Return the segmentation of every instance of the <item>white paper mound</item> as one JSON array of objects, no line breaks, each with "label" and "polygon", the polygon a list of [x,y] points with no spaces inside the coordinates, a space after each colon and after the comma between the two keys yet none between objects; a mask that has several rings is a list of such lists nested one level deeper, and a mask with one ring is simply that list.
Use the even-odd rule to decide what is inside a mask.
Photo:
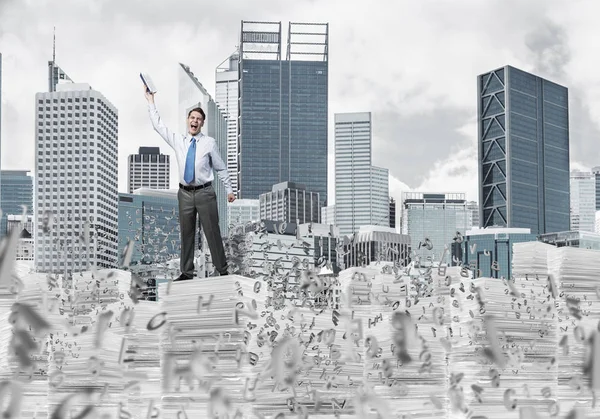
[{"label": "white paper mound", "polygon": [[[76,273],[71,278],[33,273],[26,269],[14,269],[18,278],[0,290],[0,390],[10,388],[23,396],[17,417],[30,418],[79,412],[93,405],[97,417],[166,418],[280,418],[285,417],[336,418],[528,418],[600,416],[591,390],[600,388],[600,338],[598,332],[600,313],[600,258],[596,251],[554,247],[539,243],[515,244],[511,279],[475,278],[463,267],[397,268],[385,263],[344,270],[336,277],[307,272],[287,277],[282,272],[256,278],[235,275],[159,284],[159,302],[131,300],[132,275],[122,270]],[[245,266],[249,254],[237,262]]]}]

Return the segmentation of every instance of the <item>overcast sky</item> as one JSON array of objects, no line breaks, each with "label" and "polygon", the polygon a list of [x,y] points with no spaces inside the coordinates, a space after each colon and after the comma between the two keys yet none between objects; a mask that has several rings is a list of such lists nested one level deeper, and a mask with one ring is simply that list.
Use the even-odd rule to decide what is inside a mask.
[{"label": "overcast sky", "polygon": [[[476,75],[509,64],[570,87],[571,168],[588,168],[600,164],[600,84],[598,51],[600,2],[589,0],[373,0],[371,4],[356,0],[42,0],[0,0],[0,51],[3,55],[2,124],[2,169],[34,169],[34,93],[47,90],[47,61],[51,59],[53,25],[57,33],[57,62],[75,82],[87,82],[105,95],[119,110],[119,191],[126,191],[126,158],[142,145],[159,146],[163,152],[172,152],[151,129],[140,88],[139,71],[150,72],[159,90],[156,100],[164,119],[173,127],[178,126],[177,103],[177,63],[186,63],[213,95],[215,67],[233,52],[239,40],[240,20],[282,21],[284,29],[289,21],[330,22],[329,110],[331,127],[334,112],[372,111],[374,124],[373,165],[390,168],[390,193],[399,200],[401,190],[466,192],[468,198],[477,201],[476,97]],[[333,202],[333,134],[330,126],[329,195]]]}]

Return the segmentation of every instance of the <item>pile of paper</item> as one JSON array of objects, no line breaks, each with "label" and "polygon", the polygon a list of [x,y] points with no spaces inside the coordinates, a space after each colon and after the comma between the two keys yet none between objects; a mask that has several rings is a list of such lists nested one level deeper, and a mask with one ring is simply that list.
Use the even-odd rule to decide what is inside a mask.
[{"label": "pile of paper", "polygon": [[558,287],[558,306],[557,313],[559,330],[557,339],[558,355],[558,389],[552,396],[560,401],[561,411],[568,411],[577,406],[590,415],[598,409],[592,409],[594,398],[592,391],[594,387],[600,388],[600,383],[590,378],[595,375],[594,364],[598,365],[600,340],[597,336],[600,316],[600,283],[597,276],[600,271],[600,259],[598,251],[568,247],[554,248],[548,252],[548,263],[550,273]]},{"label": "pile of paper", "polygon": [[548,275],[548,251],[555,248],[554,246],[540,242],[525,242],[523,243],[513,243],[512,276],[529,276],[539,274],[544,275]]},{"label": "pile of paper", "polygon": [[[73,408],[82,409],[101,400],[99,404],[102,412],[115,412],[120,404],[126,404],[127,399],[124,393],[123,363],[120,359],[120,349],[124,340],[109,330],[105,330],[100,337],[95,333],[86,333],[75,336],[71,334],[52,336],[51,348],[51,355],[49,359],[49,405],[50,411],[55,411],[67,400],[71,400]],[[71,399],[72,394],[78,394],[75,398]],[[86,393],[90,394],[83,398]]]},{"label": "pile of paper", "polygon": [[554,313],[553,302],[543,298],[548,282],[517,278],[514,283],[493,278],[479,278],[472,280],[466,279],[454,285],[452,308],[452,327],[455,338],[449,360],[450,386],[450,417],[461,417],[466,412],[491,418],[519,418],[519,407],[547,408],[550,402],[541,395],[541,390],[556,382],[556,328],[551,325]]},{"label": "pile of paper", "polygon": [[[256,280],[236,275],[222,277],[206,278],[159,285],[161,315],[152,321],[151,327],[160,335],[160,344],[162,375],[162,410],[169,416],[185,409],[188,417],[211,417],[209,411],[227,411],[231,416],[249,402],[244,398],[246,381],[243,371],[245,366],[258,362],[246,349],[246,344],[259,321],[259,314],[264,310],[267,293],[265,284],[257,285]],[[195,402],[187,404],[190,396]],[[170,327],[164,326],[167,320]]]},{"label": "pile of paper", "polygon": [[64,313],[72,320],[73,325],[90,325],[97,315],[112,304],[117,303],[119,307],[123,307],[126,302],[131,304],[128,294],[131,288],[131,273],[119,270],[106,269],[95,272],[87,271],[73,274],[62,281],[61,289]]},{"label": "pile of paper", "polygon": [[[10,320],[14,320],[11,315],[13,311],[13,307],[17,300],[17,293],[18,289],[11,276],[10,270],[0,277],[0,382],[4,383],[10,381],[15,382],[13,379],[15,375],[20,369],[18,361],[14,355],[13,328]],[[13,384],[19,388],[15,391],[22,391],[22,385]],[[38,402],[43,403],[44,399],[42,395]],[[4,402],[3,406],[8,406],[7,402]]]},{"label": "pile of paper", "polygon": [[[31,273],[21,277],[22,287],[18,295],[17,302],[18,306],[13,306],[13,312],[16,316],[14,325],[16,329],[25,330],[37,347],[29,352],[31,364],[31,369],[18,368],[20,362],[12,356],[13,361],[11,368],[18,376],[18,380],[23,383],[23,396],[27,403],[22,404],[21,417],[33,417],[37,413],[45,412],[48,401],[48,372],[49,364],[48,359],[50,354],[49,347],[49,336],[61,323],[62,317],[59,312],[59,303],[56,289],[49,290],[47,275]],[[13,331],[8,336],[13,336]]]},{"label": "pile of paper", "polygon": [[378,411],[382,414],[389,412],[411,413],[415,417],[444,417],[446,413],[446,351],[440,340],[446,335],[444,323],[449,322],[448,311],[443,309],[443,299],[438,302],[437,297],[432,297],[434,281],[429,270],[395,271],[389,267],[372,265],[367,268],[351,268],[340,273],[340,282],[350,300],[349,305],[343,308],[353,313],[354,319],[363,325],[361,344],[365,349],[363,362],[364,382],[368,396],[363,397],[366,405],[356,405],[357,413]]},{"label": "pile of paper", "polygon": [[89,272],[75,273],[69,277],[60,279],[60,312],[64,316],[62,329],[53,329],[49,347],[49,412],[73,408],[81,410],[90,405],[96,405],[99,413],[113,413],[118,410],[127,408],[127,398],[124,380],[126,339],[118,330],[122,327],[119,321],[121,311],[126,302],[132,305],[127,295],[130,285],[130,273],[118,270],[102,270],[93,273]]},{"label": "pile of paper", "polygon": [[136,412],[144,411],[140,417],[144,417],[150,403],[154,401],[154,405],[160,408],[160,399],[162,394],[161,381],[160,349],[158,332],[148,329],[148,325],[154,316],[159,313],[159,304],[151,301],[139,301],[139,303],[128,309],[120,312],[120,327],[114,332],[125,338],[122,359],[123,357],[124,378],[125,382],[124,389],[128,399],[126,404],[133,416],[137,418]]}]

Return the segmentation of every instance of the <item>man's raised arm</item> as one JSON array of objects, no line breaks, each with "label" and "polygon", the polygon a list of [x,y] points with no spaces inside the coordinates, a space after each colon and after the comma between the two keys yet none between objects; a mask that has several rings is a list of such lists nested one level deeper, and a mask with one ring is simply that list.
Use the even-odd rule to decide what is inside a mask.
[{"label": "man's raised arm", "polygon": [[175,134],[166,127],[161,118],[154,102],[154,93],[148,92],[146,86],[144,85],[144,90],[146,98],[148,102],[148,108],[150,117],[153,127],[158,134],[173,148],[175,144]]}]

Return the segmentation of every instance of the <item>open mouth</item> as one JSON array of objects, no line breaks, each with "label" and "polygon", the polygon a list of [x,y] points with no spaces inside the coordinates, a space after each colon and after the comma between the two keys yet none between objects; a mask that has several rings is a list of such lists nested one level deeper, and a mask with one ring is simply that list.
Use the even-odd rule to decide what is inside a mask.
[{"label": "open mouth", "polygon": [[191,125],[190,125],[193,130],[199,129],[198,128],[198,124],[196,123],[191,123]]}]

